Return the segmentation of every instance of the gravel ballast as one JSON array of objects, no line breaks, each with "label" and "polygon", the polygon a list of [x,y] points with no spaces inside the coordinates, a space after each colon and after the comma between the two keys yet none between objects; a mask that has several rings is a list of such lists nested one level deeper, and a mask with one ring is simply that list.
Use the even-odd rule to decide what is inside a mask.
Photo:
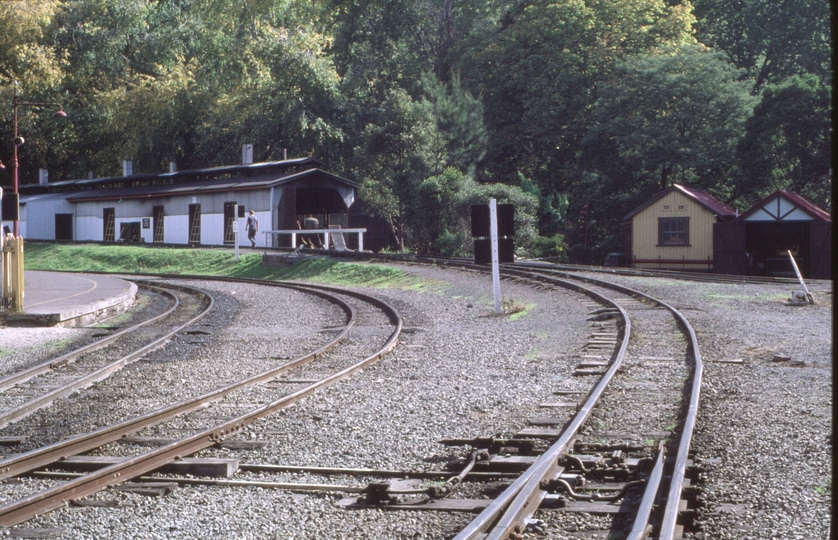
[{"label": "gravel ballast", "polygon": [[[218,448],[201,453],[208,457],[234,456],[244,462],[285,465],[438,470],[463,456],[465,449],[438,445],[441,438],[511,435],[539,413],[538,405],[570,382],[579,352],[590,332],[582,299],[574,294],[537,289],[521,283],[501,282],[503,295],[528,309],[514,318],[492,314],[491,277],[463,271],[419,266],[401,267],[432,281],[431,293],[390,289],[364,289],[400,310],[406,328],[398,347],[376,365],[247,429],[241,439],[266,442],[264,448],[241,453]],[[702,400],[694,446],[696,460],[706,468],[702,489],[707,502],[698,539],[826,539],[830,528],[832,367],[831,362],[831,283],[809,283],[817,305],[796,307],[785,305],[794,285],[715,284],[653,278],[604,277],[649,293],[679,308],[695,327],[705,365]],[[302,494],[270,489],[190,486],[156,498],[111,490],[91,497],[118,502],[113,508],[67,507],[24,523],[22,527],[65,528],[61,538],[287,538],[406,539],[443,538],[471,520],[468,514],[349,511],[337,506],[342,494]],[[306,295],[239,284],[192,282],[216,295],[218,313],[205,323],[215,331],[203,344],[178,342],[125,370],[115,384],[137,384],[144,370],[166,369],[174,383],[166,392],[187,394],[213,385],[197,372],[213,364],[213,371],[249,373],[263,368],[270,355],[292,355],[328,338],[323,329],[335,324],[335,309]],[[28,356],[48,355],[89,330],[4,328],[0,347],[11,352],[0,360],[6,373]],[[359,483],[349,478],[248,473],[236,477],[282,482]],[[541,538],[579,538],[575,530],[549,530]],[[67,415],[89,414],[68,404]],[[76,419],[80,425],[96,424],[96,419]],[[142,407],[152,407],[151,397],[146,397]]]}]

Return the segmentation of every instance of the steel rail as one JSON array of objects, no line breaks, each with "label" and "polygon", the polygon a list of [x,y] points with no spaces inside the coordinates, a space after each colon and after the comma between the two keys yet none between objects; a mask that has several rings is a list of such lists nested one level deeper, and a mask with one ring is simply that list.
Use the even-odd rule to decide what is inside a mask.
[{"label": "steel rail", "polygon": [[608,267],[596,266],[584,267],[580,265],[572,265],[553,263],[539,263],[535,261],[519,261],[514,265],[535,268],[550,268],[565,272],[587,272],[634,277],[652,277],[687,280],[703,282],[724,283],[775,284],[796,283],[795,279],[791,278],[760,276],[742,276],[701,272],[693,272],[689,271],[643,268]]},{"label": "steel rail", "polygon": [[665,499],[662,521],[658,535],[658,540],[673,540],[678,517],[680,509],[679,505],[692,437],[697,419],[703,368],[697,337],[692,326],[684,315],[670,304],[632,288],[586,276],[581,276],[564,272],[551,271],[550,274],[556,274],[610,288],[631,296],[647,298],[668,310],[677,320],[689,335],[690,348],[693,354],[694,366],[690,390],[688,407],[683,422],[679,439],[674,468],[671,475],[668,493]]},{"label": "steel rail", "polygon": [[67,500],[80,498],[152,471],[185,455],[190,455],[234,434],[244,427],[280,409],[284,408],[369,366],[395,347],[401,332],[403,321],[397,311],[381,300],[375,299],[375,304],[382,308],[386,306],[389,318],[394,322],[395,328],[384,346],[372,355],[359,362],[302,389],[216,426],[131,459],[105,468],[0,507],[0,525],[5,526],[15,525],[47,511],[63,506]]},{"label": "steel rail", "polygon": [[665,303],[661,303],[679,319],[690,335],[690,341],[693,352],[695,365],[690,395],[688,410],[684,420],[672,475],[660,530],[658,536],[659,540],[670,540],[674,538],[676,523],[679,512],[679,505],[685,477],[687,461],[698,413],[700,390],[703,371],[703,365],[698,345],[697,337],[692,327],[684,316],[673,307]]},{"label": "steel rail", "polygon": [[126,328],[90,344],[57,357],[0,378],[0,392],[13,386],[27,381],[39,375],[61,366],[72,362],[83,354],[90,353],[106,346],[120,337],[133,332],[147,325],[166,317],[176,310],[179,304],[179,298],[168,291],[158,288],[159,292],[169,296],[173,301],[173,305],[166,311],[146,321]]},{"label": "steel rail", "polygon": [[0,412],[0,428],[26,417],[40,409],[46,407],[56,400],[67,396],[94,383],[105,379],[117,371],[165,345],[171,337],[206,316],[214,308],[214,300],[211,295],[195,290],[209,300],[207,304],[200,313],[151,342],[112,362],[67,384],[53,390],[10,409]]},{"label": "steel rail", "polygon": [[[736,284],[740,283],[759,284],[793,284],[799,282],[794,278],[790,278],[767,276],[748,276],[686,271],[644,268],[618,267],[610,267],[590,265],[576,265],[534,260],[519,260],[512,264],[520,267],[551,268],[568,272],[586,272],[635,277],[655,277],[714,283],[723,283]],[[474,265],[474,259],[388,254],[362,253],[365,260],[373,259],[396,262],[411,263],[415,262],[436,264],[444,266],[455,266],[465,264]],[[362,256],[354,252],[346,251],[338,252],[318,250],[335,257],[356,258]],[[272,251],[284,251],[281,247]]]},{"label": "steel rail", "polygon": [[[151,485],[163,483],[175,485],[190,486],[237,487],[252,487],[270,489],[280,489],[293,492],[320,493],[331,493],[335,492],[363,494],[366,488],[362,487],[331,484],[310,484],[245,480],[229,480],[198,478],[144,476],[140,476],[133,479]],[[83,473],[47,472],[37,471],[31,475],[38,478],[70,480],[82,477]]]},{"label": "steel rail", "polygon": [[[557,473],[558,467],[553,461],[570,445],[584,420],[577,425],[576,421],[589,405],[593,406],[591,398],[613,375],[610,368],[583,406],[554,445],[544,454],[514,483],[492,503],[453,540],[483,539],[488,540],[502,540],[524,531],[526,521],[537,509],[545,494],[540,488],[542,480]],[[639,291],[606,281],[549,269],[549,275],[558,275],[612,289],[627,295],[649,299],[670,311],[690,335],[690,345],[695,358],[689,409],[683,425],[669,496],[666,500],[664,521],[659,540],[672,540],[678,513],[680,496],[689,448],[697,414],[702,368],[697,340],[693,329],[685,317],[670,305]],[[521,270],[514,269],[507,265],[502,265],[502,273],[565,285],[567,282]],[[630,322],[625,311],[613,302],[607,301],[619,309],[626,326],[623,343],[611,367],[618,362],[622,362],[630,330]],[[657,493],[659,486],[648,484],[644,499],[653,498]],[[472,268],[476,266],[472,263],[448,261],[446,265]],[[649,490],[654,490],[655,495],[650,494]],[[578,285],[571,288],[579,290]],[[642,528],[647,529],[648,522]]]},{"label": "steel rail", "polygon": [[[347,325],[336,337],[322,347],[295,360],[229,385],[134,418],[84,434],[80,434],[58,442],[21,454],[0,461],[0,480],[22,474],[70,456],[85,452],[119,439],[126,435],[184,413],[193,411],[207,404],[220,399],[233,391],[269,380],[283,372],[312,360],[332,349],[348,335],[356,319],[354,310],[342,300],[332,297],[325,292],[313,290],[308,292],[325,298],[339,306],[347,316]],[[281,286],[296,289],[301,287],[268,283],[270,285]]]},{"label": "steel rail", "polygon": [[663,441],[659,441],[658,452],[652,472],[650,476],[647,480],[646,487],[634,521],[632,529],[627,536],[625,540],[643,540],[648,537],[651,528],[649,524],[661,481],[663,477],[663,471],[665,463],[665,449]]},{"label": "steel rail", "polygon": [[[668,310],[679,320],[690,336],[690,343],[695,363],[688,410],[683,425],[669,495],[666,500],[664,512],[664,521],[661,527],[660,540],[669,540],[673,536],[688,454],[697,415],[700,387],[703,370],[696,334],[688,321],[678,310],[666,303],[636,290],[613,283],[571,273],[555,268],[534,265],[541,271],[547,270],[550,274],[556,274],[610,288],[629,295],[643,297],[655,302]],[[658,271],[653,273],[648,271],[628,270],[624,272],[601,268],[586,268],[572,267],[577,271],[595,271],[643,277],[653,275],[659,277],[665,277],[708,281],[744,283],[748,282],[769,283],[785,283],[794,281],[775,278],[763,278],[726,276],[722,279],[713,278],[709,280],[697,278],[696,274],[687,272]],[[489,269],[484,265],[476,265],[471,260],[409,256],[405,257],[387,255],[385,259],[438,264],[446,266],[474,269],[485,272]],[[503,273],[514,274],[521,271],[511,269],[521,263],[502,265]],[[624,311],[617,305],[629,330],[630,323]],[[506,491],[511,491],[516,486],[516,482]],[[490,510],[491,504],[478,518]],[[461,540],[459,535],[454,540]],[[530,278],[535,277],[527,273]]]},{"label": "steel rail", "polygon": [[[551,475],[555,476],[559,473],[558,458],[566,451],[577,435],[580,428],[589,417],[611,380],[620,368],[628,345],[631,332],[631,322],[626,311],[614,302],[594,291],[573,283],[552,277],[549,281],[583,293],[617,309],[623,321],[623,337],[619,350],[609,368],[556,442],[529,468],[490,504],[465,528],[453,540],[470,540],[493,537],[483,535],[488,531],[497,536],[500,530],[510,531],[523,521],[525,513],[533,513],[538,507],[546,494],[540,488],[542,480]],[[493,529],[496,521],[498,526]]]}]

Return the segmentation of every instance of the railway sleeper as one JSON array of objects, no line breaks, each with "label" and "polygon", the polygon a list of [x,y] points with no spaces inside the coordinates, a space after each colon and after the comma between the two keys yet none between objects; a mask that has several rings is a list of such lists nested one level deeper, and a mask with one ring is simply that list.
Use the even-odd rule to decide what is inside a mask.
[{"label": "railway sleeper", "polygon": [[[235,459],[209,458],[181,458],[159,468],[154,472],[209,477],[232,477],[238,469],[239,461]],[[86,472],[98,470],[129,459],[124,457],[98,456],[70,456],[49,466],[50,469],[74,472]]]},{"label": "railway sleeper", "polygon": [[496,438],[488,436],[466,439],[443,439],[438,442],[446,446],[469,446],[475,449],[485,450],[492,454],[510,454],[531,455],[535,451],[536,441],[531,439],[517,438],[508,439]]}]

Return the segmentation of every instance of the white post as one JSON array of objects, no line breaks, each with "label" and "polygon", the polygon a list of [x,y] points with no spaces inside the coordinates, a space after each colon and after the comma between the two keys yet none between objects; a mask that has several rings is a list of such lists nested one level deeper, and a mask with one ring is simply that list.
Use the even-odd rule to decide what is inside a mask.
[{"label": "white post", "polygon": [[236,262],[240,261],[239,260],[239,221],[237,217],[233,224],[233,241],[236,245]]},{"label": "white post", "polygon": [[496,314],[501,314],[501,303],[499,273],[499,263],[497,215],[497,203],[495,199],[490,199],[489,203],[490,219],[490,239],[491,247],[492,267],[494,302],[494,309]]},{"label": "white post", "polygon": [[233,208],[233,212],[234,220],[232,224],[232,227],[234,235],[235,259],[238,263],[239,259],[239,246],[238,223],[238,205],[234,203]]}]

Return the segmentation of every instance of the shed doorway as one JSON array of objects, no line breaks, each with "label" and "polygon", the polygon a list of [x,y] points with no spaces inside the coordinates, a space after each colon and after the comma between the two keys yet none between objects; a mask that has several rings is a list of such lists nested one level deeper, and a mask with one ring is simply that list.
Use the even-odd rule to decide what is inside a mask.
[{"label": "shed doorway", "polygon": [[115,208],[103,208],[103,242],[115,242]]},{"label": "shed doorway", "polygon": [[164,243],[164,207],[162,206],[153,206],[153,243]]},{"label": "shed doorway", "polygon": [[137,221],[138,222],[124,222],[120,223],[120,241],[126,243],[138,243],[142,241],[141,230],[141,222]]},{"label": "shed doorway", "polygon": [[188,244],[201,244],[201,204],[189,204],[188,233]]},{"label": "shed doorway", "polygon": [[235,231],[234,227],[237,217],[237,204],[234,200],[233,202],[224,202],[224,237],[223,244],[235,244]]},{"label": "shed doorway", "polygon": [[61,213],[59,214],[55,214],[55,239],[58,240],[73,241],[73,214]]},{"label": "shed doorway", "polygon": [[[338,225],[342,228],[348,227],[348,209],[346,203],[341,195],[336,189],[326,188],[298,187],[289,186],[284,189],[281,200],[277,206],[278,229],[327,229],[334,225]],[[299,242],[313,247],[321,247],[322,235],[318,234],[300,235]],[[291,245],[289,235],[284,235],[276,238],[276,247],[287,247]],[[349,249],[357,249],[355,238],[349,238]]]}]

